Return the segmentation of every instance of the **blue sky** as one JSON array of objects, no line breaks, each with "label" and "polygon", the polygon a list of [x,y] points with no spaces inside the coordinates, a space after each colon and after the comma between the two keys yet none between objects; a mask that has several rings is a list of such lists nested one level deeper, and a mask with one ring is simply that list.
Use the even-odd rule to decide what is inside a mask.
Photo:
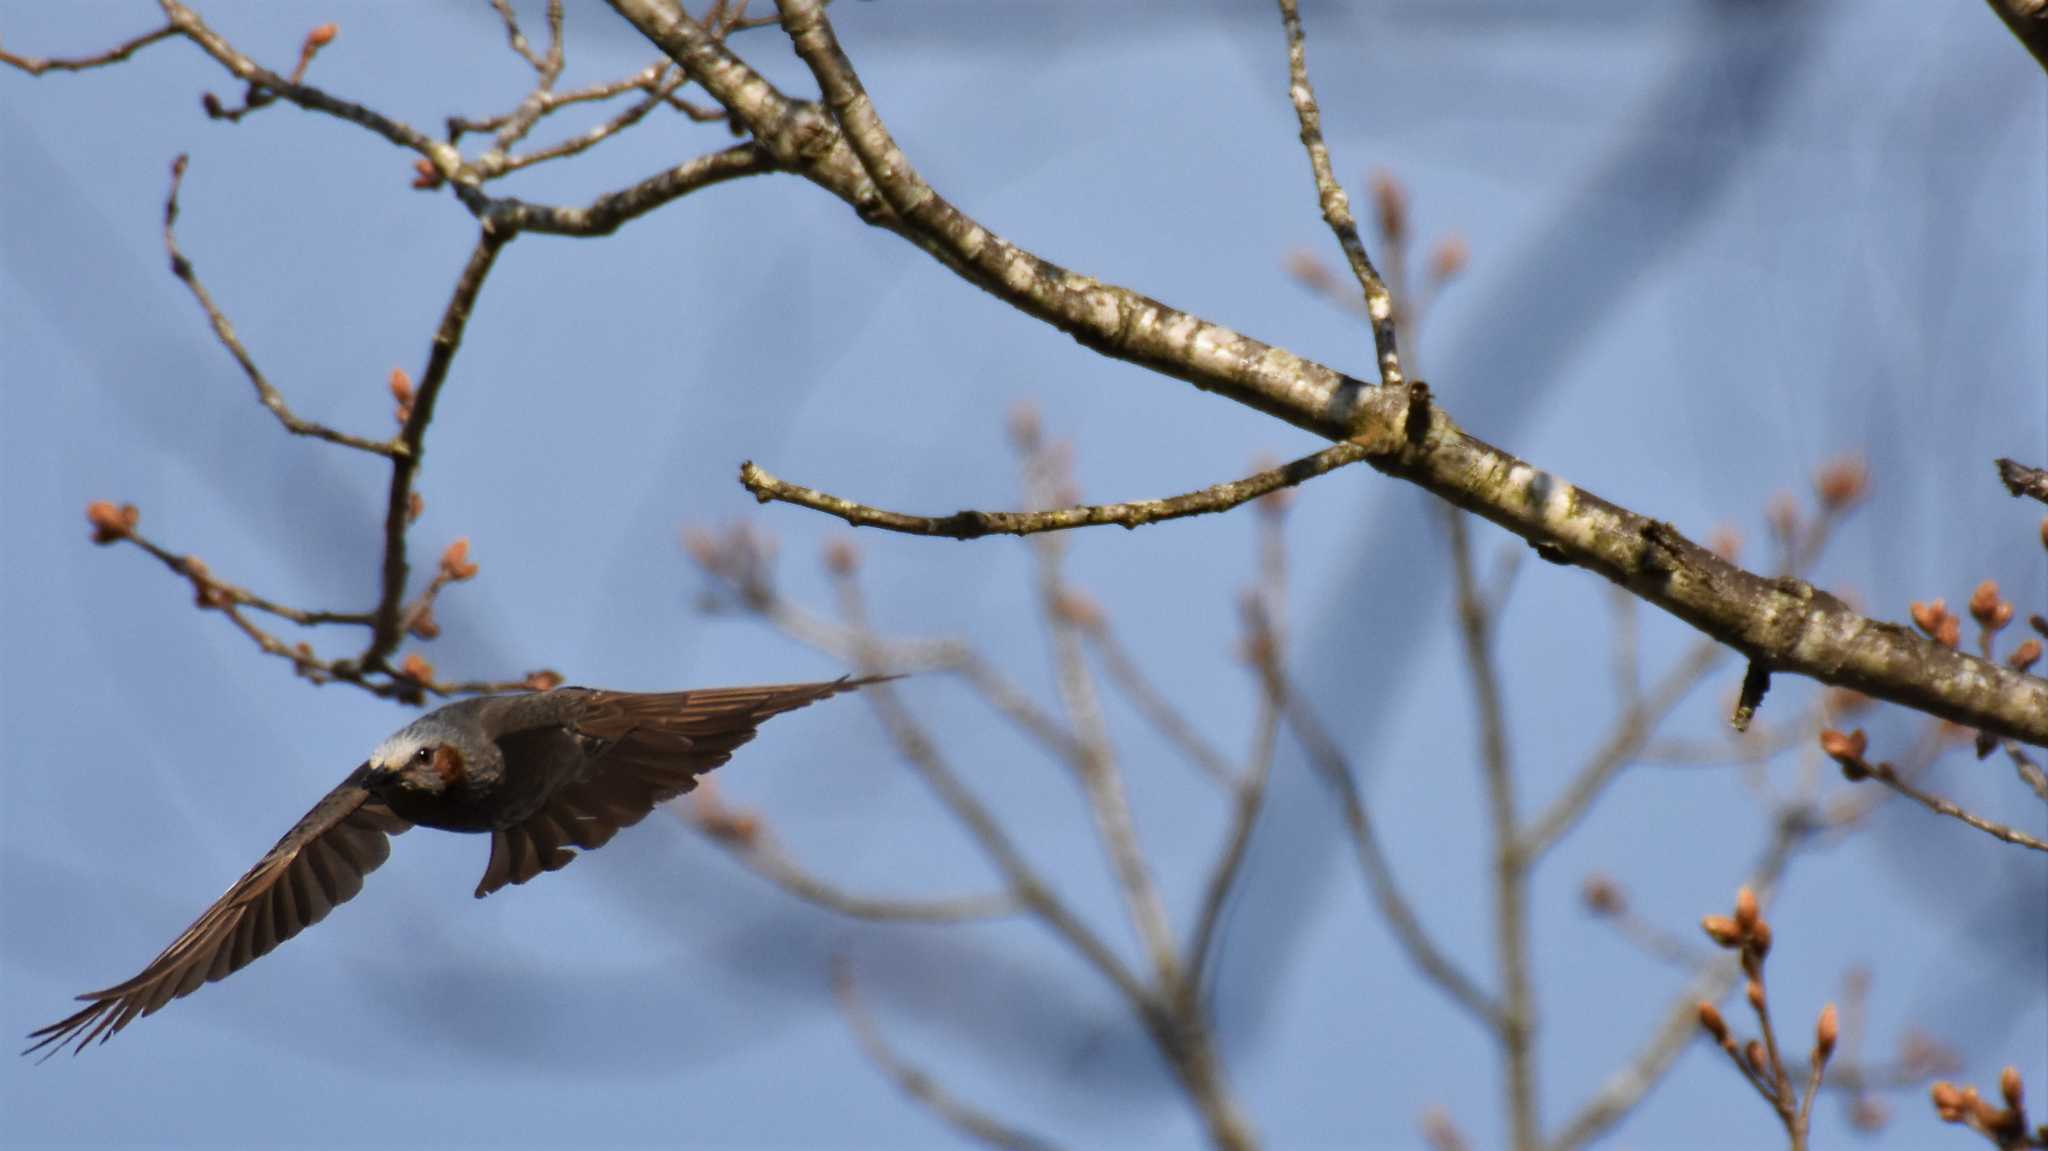
[{"label": "blue sky", "polygon": [[[1423,239],[1457,232],[1473,255],[1411,353],[1451,413],[1477,435],[1692,534],[1736,523],[1762,555],[1764,503],[1844,450],[1869,456],[1874,489],[1817,574],[1887,617],[1995,575],[2025,610],[2048,610],[2035,515],[1994,485],[1992,456],[2048,457],[2048,84],[1982,6],[1858,3],[1305,4],[1333,157],[1362,203],[1368,167],[1401,177]],[[130,975],[409,712],[355,692],[294,680],[137,551],[91,547],[81,513],[89,499],[135,501],[152,536],[285,601],[357,607],[372,598],[384,469],[277,431],[163,264],[159,213],[171,156],[191,153],[180,239],[259,360],[301,413],[373,435],[389,426],[388,371],[415,370],[473,230],[452,200],[408,190],[409,157],[349,126],[276,108],[229,127],[200,115],[198,93],[237,88],[187,44],[86,76],[0,77],[0,556],[0,1021],[17,1036],[62,1014],[71,995]],[[825,990],[830,956],[848,954],[891,1040],[971,1100],[1074,1146],[1183,1147],[1199,1129],[1111,994],[1033,926],[862,927],[796,903],[659,817],[560,874],[479,903],[480,840],[414,832],[356,901],[274,955],[74,1060],[0,1065],[0,1127],[10,1145],[698,1145],[735,1148],[953,1145],[864,1062]],[[638,690],[835,675],[837,666],[747,620],[705,617],[676,529],[747,517],[775,533],[790,596],[829,607],[815,558],[837,521],[752,501],[732,480],[738,460],[888,507],[1015,506],[1004,414],[1032,401],[1096,501],[1180,492],[1316,446],[1292,428],[1087,351],[996,303],[800,181],[775,176],[711,190],[598,242],[523,237],[500,260],[432,428],[417,548],[468,536],[481,578],[448,593],[429,655],[445,672],[488,677],[549,663],[579,681]],[[1372,363],[1364,327],[1288,278],[1293,249],[1335,260],[1296,140],[1278,20],[1269,4],[889,3],[836,4],[839,31],[897,138],[932,182],[988,225],[1041,254],[1364,376]],[[1423,1106],[1449,1105],[1480,1146],[1503,1138],[1489,1045],[1410,970],[1366,901],[1324,794],[1289,752],[1227,927],[1216,998],[1232,1081],[1272,1146],[1409,1148]],[[1292,521],[1294,672],[1359,762],[1390,852],[1428,926],[1474,971],[1491,972],[1481,807],[1440,522],[1421,494],[1359,469],[1305,488]],[[1873,965],[1872,1051],[1917,1025],[1963,1048],[1976,1083],[2011,1061],[2048,1091],[2048,867],[1917,811],[1886,809],[1866,834],[1799,859],[1778,910],[1772,993],[1788,1018],[1808,1020],[1851,964]],[[1620,876],[1645,912],[1676,929],[1724,906],[1765,831],[1739,771],[1641,768],[1627,775],[1536,878],[1544,1113],[1556,1124],[1604,1081],[1682,982],[1579,913],[1577,885],[1593,869]],[[855,702],[781,718],[719,778],[798,858],[852,887],[901,895],[983,888],[991,876]],[[1227,749],[1248,745],[1256,695],[1233,655],[1236,592],[1254,572],[1249,516],[1073,537],[1070,566],[1158,680]],[[527,80],[484,3],[202,6],[240,47],[283,68],[313,23],[342,25],[311,77],[425,126],[510,106]],[[1524,563],[1500,642],[1524,806],[1551,796],[1613,722],[1606,590],[1586,574]],[[888,630],[967,636],[1045,702],[1054,698],[1023,544],[860,537],[873,615]],[[1136,953],[1069,782],[955,684],[932,676],[908,695],[967,776],[1084,915]],[[1110,712],[1146,843],[1182,924],[1223,830],[1224,806],[1118,701]],[[1635,1147],[1755,1145],[1777,1137],[1766,1109],[1702,1045],[1615,1139]],[[589,156],[506,184],[518,195],[575,202],[723,141],[720,130],[658,119]],[[0,5],[10,51],[80,53],[151,25],[153,4]],[[569,84],[625,74],[652,54],[598,4],[571,3]],[[2040,831],[2045,818],[2002,767],[1953,757],[1936,777],[1951,795]],[[1949,1146],[1916,1090],[1874,1139],[1820,1108],[1821,1145]],[[1732,670],[1682,707],[1675,733],[1719,731]],[[1691,637],[1670,619],[1643,614],[1644,670],[1654,675]],[[779,83],[810,87],[772,31],[742,45]],[[1792,714],[1807,689],[1781,683],[1765,714]],[[1870,723],[1880,746],[1909,738],[1894,715]]]}]

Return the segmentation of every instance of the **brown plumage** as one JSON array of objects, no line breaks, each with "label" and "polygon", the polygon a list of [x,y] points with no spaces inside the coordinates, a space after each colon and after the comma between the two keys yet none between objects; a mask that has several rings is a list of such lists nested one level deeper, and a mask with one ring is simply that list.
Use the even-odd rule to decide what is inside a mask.
[{"label": "brown plumage", "polygon": [[661,803],[692,790],[697,776],[726,762],[769,718],[884,677],[810,683],[643,694],[575,688],[464,700],[428,713],[389,738],[139,974],[122,983],[80,996],[86,1007],[31,1034],[27,1053],[105,1041],[132,1022],[266,954],[359,892],[363,878],[389,855],[389,838],[415,825],[491,835],[491,852],[476,897],[566,866],[579,850],[599,847]]}]

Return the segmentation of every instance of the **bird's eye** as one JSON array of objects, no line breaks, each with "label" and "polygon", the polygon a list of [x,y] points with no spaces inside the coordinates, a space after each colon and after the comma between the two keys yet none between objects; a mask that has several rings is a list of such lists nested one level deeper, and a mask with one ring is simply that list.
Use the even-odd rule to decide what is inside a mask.
[{"label": "bird's eye", "polygon": [[414,761],[421,764],[426,764],[431,762],[433,758],[433,749],[426,747],[422,747],[416,751],[413,757]]}]

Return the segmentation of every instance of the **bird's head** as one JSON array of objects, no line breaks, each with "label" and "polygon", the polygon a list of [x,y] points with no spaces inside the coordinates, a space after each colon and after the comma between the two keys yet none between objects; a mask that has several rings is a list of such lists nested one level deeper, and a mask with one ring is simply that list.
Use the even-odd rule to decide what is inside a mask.
[{"label": "bird's head", "polygon": [[463,734],[446,725],[432,722],[436,717],[430,715],[402,729],[380,744],[368,761],[371,785],[394,786],[410,791],[439,794],[462,784],[476,765],[477,756],[471,753]]}]

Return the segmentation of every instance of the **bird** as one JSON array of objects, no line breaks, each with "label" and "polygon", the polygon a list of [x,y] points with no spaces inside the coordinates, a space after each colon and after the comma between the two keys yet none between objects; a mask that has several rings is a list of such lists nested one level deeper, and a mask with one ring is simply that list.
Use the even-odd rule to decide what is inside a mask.
[{"label": "bird", "polygon": [[649,693],[569,687],[467,698],[423,714],[386,739],[133,979],[77,997],[86,1007],[30,1034],[25,1055],[105,1042],[131,1023],[263,956],[360,892],[364,877],[389,857],[389,838],[414,826],[490,835],[490,858],[474,893],[477,898],[564,867],[582,850],[598,848],[660,804],[692,790],[698,776],[726,762],[769,718],[892,677],[872,676],[816,682]]}]

